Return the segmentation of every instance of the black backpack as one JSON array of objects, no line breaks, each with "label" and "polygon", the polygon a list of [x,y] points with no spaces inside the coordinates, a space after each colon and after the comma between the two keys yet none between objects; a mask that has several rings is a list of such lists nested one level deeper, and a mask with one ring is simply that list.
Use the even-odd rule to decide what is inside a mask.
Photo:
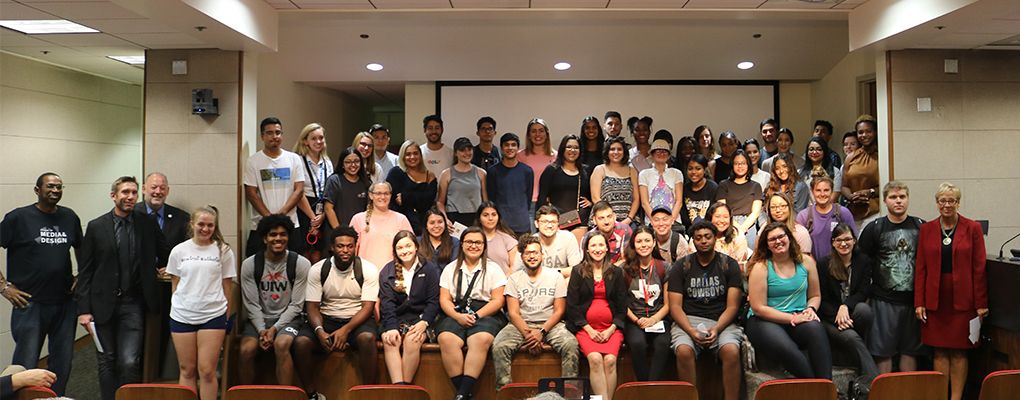
[{"label": "black backpack", "polygon": [[[288,251],[286,270],[287,277],[290,288],[293,289],[294,279],[296,276],[296,263],[298,258],[298,254],[292,251]],[[264,273],[265,261],[265,252],[259,252],[255,254],[254,265],[254,275],[256,282],[256,284],[261,280]]]},{"label": "black backpack", "polygon": [[[363,286],[364,278],[361,260],[359,257],[355,256],[353,266],[355,278],[359,286]],[[331,261],[332,257],[327,257],[322,265],[320,273],[320,285],[324,285],[331,271]]]}]

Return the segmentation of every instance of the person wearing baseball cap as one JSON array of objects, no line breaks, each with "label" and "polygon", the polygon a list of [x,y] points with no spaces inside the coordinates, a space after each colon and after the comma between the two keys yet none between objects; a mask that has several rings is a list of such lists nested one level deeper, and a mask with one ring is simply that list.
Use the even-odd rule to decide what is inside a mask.
[{"label": "person wearing baseball cap", "polygon": [[[681,209],[683,196],[683,174],[678,170],[668,166],[671,149],[670,143],[662,139],[653,141],[650,151],[654,163],[653,167],[639,172],[639,188],[642,208],[647,216],[651,215],[653,209],[661,207],[669,210],[673,219],[676,220]],[[646,217],[645,224],[651,221]]]}]

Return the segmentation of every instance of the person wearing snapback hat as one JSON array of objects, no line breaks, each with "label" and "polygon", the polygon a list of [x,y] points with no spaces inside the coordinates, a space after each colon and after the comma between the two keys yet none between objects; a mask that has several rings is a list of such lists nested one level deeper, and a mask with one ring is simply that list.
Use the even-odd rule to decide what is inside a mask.
[{"label": "person wearing snapback hat", "polygon": [[488,200],[486,192],[486,171],[471,164],[474,150],[471,141],[465,137],[459,137],[454,143],[454,154],[457,162],[452,166],[442,171],[440,175],[436,207],[446,216],[448,225],[452,227],[454,222],[459,222],[465,226],[471,226],[474,222],[476,210],[481,203]]},{"label": "person wearing snapback hat", "polygon": [[[652,143],[650,151],[654,163],[652,167],[639,172],[639,188],[642,208],[647,216],[651,215],[653,209],[662,207],[669,210],[675,221],[682,207],[683,195],[683,174],[678,170],[668,166],[671,149],[670,143],[660,138]],[[646,216],[646,224],[651,222]]]}]

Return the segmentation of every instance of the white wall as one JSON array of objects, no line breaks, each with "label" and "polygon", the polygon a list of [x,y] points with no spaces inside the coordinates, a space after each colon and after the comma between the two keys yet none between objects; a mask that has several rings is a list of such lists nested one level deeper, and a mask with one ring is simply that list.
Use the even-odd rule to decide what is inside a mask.
[{"label": "white wall", "polygon": [[[6,213],[15,208],[34,203],[37,199],[33,192],[35,181],[41,173],[51,171],[61,175],[65,188],[61,205],[72,208],[79,216],[84,226],[92,219],[110,210],[113,205],[109,196],[111,183],[122,175],[142,176],[142,87],[57,67],[6,53],[0,53],[0,137],[0,201],[0,212]],[[10,331],[10,302],[0,300],[0,365],[9,365],[14,346]],[[6,273],[6,250],[0,250],[0,268]],[[78,336],[84,336],[84,330],[79,328]]]}]

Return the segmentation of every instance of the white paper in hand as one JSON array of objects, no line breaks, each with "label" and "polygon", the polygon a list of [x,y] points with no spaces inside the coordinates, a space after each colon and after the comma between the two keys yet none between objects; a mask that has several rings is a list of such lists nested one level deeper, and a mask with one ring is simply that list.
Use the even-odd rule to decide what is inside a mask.
[{"label": "white paper in hand", "polygon": [[646,328],[645,327],[645,332],[650,333],[664,333],[666,332],[664,322],[660,321],[656,323]]},{"label": "white paper in hand", "polygon": [[697,327],[698,332],[700,338],[706,338],[709,336],[709,332],[707,328],[704,323],[700,323]]},{"label": "white paper in hand", "polygon": [[978,342],[980,335],[981,322],[979,317],[976,317],[969,321],[969,339],[972,344],[974,344]]},{"label": "white paper in hand", "polygon": [[467,229],[467,226],[464,225],[458,222],[454,222],[453,227],[453,232],[451,232],[452,237],[459,238],[460,238],[463,231]]},{"label": "white paper in hand", "polygon": [[96,346],[98,352],[104,353],[104,350],[99,339],[94,320],[89,323],[89,328],[91,332],[93,340]]}]

